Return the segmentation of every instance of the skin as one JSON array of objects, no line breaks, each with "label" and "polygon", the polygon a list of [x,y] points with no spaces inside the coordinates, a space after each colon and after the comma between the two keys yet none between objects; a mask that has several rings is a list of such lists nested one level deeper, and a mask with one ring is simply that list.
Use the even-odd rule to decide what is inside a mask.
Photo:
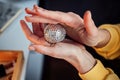
[{"label": "skin", "polygon": [[104,46],[109,42],[110,38],[110,34],[107,30],[99,29],[95,26],[94,22],[91,17],[91,13],[90,11],[86,11],[84,15],[83,19],[78,15],[72,12],[68,12],[66,13],[58,11],[54,11],[48,10],[41,8],[36,5],[34,5],[33,10],[32,10],[28,8],[25,9],[26,13],[31,15],[33,16],[27,16],[25,17],[26,21],[36,23],[48,23],[55,24],[59,23],[63,25],[67,32],[67,36],[68,34],[70,38],[71,37],[74,40],[78,42],[86,45],[89,46],[103,47]]},{"label": "skin", "polygon": [[[33,44],[28,47],[30,48],[28,49],[33,50],[42,54],[51,56],[56,58],[63,59],[67,61],[73,65],[79,72],[79,73],[83,73],[82,74],[87,72],[93,68],[96,63],[96,61],[94,57],[87,51],[83,45],[84,44],[90,46],[102,47],[106,45],[109,41],[110,37],[110,35],[108,31],[99,29],[95,26],[94,22],[91,17],[91,13],[90,11],[86,11],[83,19],[78,15],[72,12],[64,13],[65,12],[55,11],[46,10],[35,5],[32,10],[28,8],[25,9],[26,13],[31,15],[25,17],[26,21],[32,23],[33,31],[33,32],[31,31],[24,20],[22,20],[20,21],[21,27],[24,33],[28,40],[30,40]],[[72,40],[66,39],[64,41],[57,43],[53,46],[51,47],[49,43],[44,39],[43,29],[41,25],[41,23],[59,24],[63,25],[67,32],[67,33]]]},{"label": "skin", "polygon": [[[95,65],[96,61],[90,53],[88,52],[87,51],[84,46],[71,40],[69,40],[67,39],[62,42],[57,43],[53,46],[51,47],[49,43],[47,42],[46,41],[44,38],[43,34],[40,35],[39,33],[39,32],[43,32],[41,31],[36,31],[35,33],[33,32],[32,34],[32,32],[27,25],[24,20],[21,20],[20,23],[23,31],[26,36],[33,44],[28,47],[30,48],[28,49],[33,50],[42,54],[51,56],[56,58],[63,59],[67,61],[73,65],[80,73],[85,73],[87,72]],[[41,26],[36,24],[36,26],[34,25],[32,26],[38,28],[40,29],[38,30],[42,30],[39,27]],[[33,30],[35,30],[34,28]],[[38,34],[39,34],[38,36],[37,34]]]}]

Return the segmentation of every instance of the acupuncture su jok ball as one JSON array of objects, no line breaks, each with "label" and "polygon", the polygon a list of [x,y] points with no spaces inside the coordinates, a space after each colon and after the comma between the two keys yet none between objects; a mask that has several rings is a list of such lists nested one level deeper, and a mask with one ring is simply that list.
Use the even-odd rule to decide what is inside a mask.
[{"label": "acupuncture su jok ball", "polygon": [[48,25],[44,25],[44,37],[46,40],[47,41],[50,43],[55,43],[63,41],[65,38],[66,32],[62,25],[58,24],[46,24]]}]

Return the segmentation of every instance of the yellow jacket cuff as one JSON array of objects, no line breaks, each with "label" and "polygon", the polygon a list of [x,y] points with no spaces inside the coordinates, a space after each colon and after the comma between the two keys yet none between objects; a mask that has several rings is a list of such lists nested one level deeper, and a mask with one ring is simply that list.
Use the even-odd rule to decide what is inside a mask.
[{"label": "yellow jacket cuff", "polygon": [[79,74],[80,77],[84,80],[105,80],[105,79],[109,73],[109,72],[103,65],[99,60],[97,60],[97,64],[88,72],[84,74]]},{"label": "yellow jacket cuff", "polygon": [[119,55],[120,57],[120,52],[119,54],[120,50],[120,26],[116,25],[104,24],[106,25],[101,25],[100,27],[101,29],[105,29],[109,31],[111,36],[111,38],[107,45],[101,48],[95,48],[94,46],[94,48],[98,54],[102,56],[107,59],[114,59],[118,57]]}]

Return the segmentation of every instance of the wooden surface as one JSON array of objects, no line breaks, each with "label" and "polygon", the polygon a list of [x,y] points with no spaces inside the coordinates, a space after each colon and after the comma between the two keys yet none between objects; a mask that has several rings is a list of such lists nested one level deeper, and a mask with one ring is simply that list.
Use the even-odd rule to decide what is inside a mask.
[{"label": "wooden surface", "polygon": [[[15,60],[14,70],[12,76],[12,80],[20,80],[20,77],[22,69],[23,61],[24,63],[23,52],[22,51],[8,50],[0,50],[0,62],[4,62],[8,61],[9,62]],[[0,78],[0,80],[1,80],[1,79]],[[9,80],[9,79],[8,78],[8,80]]]}]

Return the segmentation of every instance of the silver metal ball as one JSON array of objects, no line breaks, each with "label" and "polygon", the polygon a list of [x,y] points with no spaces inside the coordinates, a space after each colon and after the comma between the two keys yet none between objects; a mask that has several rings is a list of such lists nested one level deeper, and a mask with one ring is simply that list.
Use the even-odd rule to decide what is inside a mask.
[{"label": "silver metal ball", "polygon": [[55,43],[60,42],[64,40],[66,35],[66,32],[62,25],[58,24],[49,24],[45,26],[44,31],[44,37],[46,40],[47,41],[50,43]]}]

